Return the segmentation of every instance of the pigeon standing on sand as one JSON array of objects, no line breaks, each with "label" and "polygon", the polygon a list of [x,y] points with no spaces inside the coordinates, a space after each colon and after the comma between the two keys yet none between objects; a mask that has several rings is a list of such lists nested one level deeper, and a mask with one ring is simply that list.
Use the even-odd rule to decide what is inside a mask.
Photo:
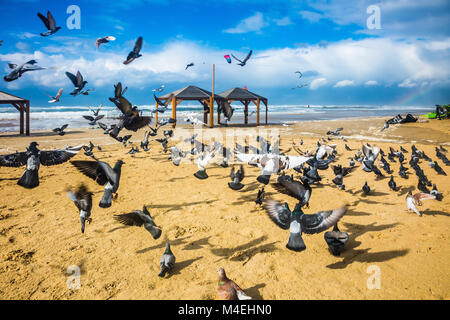
[{"label": "pigeon standing on sand", "polygon": [[406,198],[406,202],[407,210],[410,211],[414,211],[417,215],[421,216],[422,215],[416,207],[421,205],[421,201],[432,199],[436,199],[435,196],[430,194],[421,192],[422,193],[417,193],[413,195],[411,191],[409,191]]},{"label": "pigeon standing on sand", "polygon": [[179,166],[180,162],[181,162],[182,158],[186,157],[186,153],[182,151],[181,151],[175,146],[171,148],[171,157],[170,157],[172,161],[175,166]]},{"label": "pigeon standing on sand", "polygon": [[433,183],[433,188],[430,192],[430,194],[435,196],[436,200],[441,201],[442,201],[443,197],[443,196],[438,190],[435,183],[434,185]]},{"label": "pigeon standing on sand", "polygon": [[228,182],[228,186],[233,190],[239,190],[243,188],[245,186],[240,182],[244,179],[245,175],[244,172],[244,168],[242,164],[241,163],[239,170],[238,169],[235,173],[235,168],[234,166],[232,167],[230,177],[232,181],[230,182]]},{"label": "pigeon standing on sand", "polygon": [[325,232],[324,234],[324,238],[331,252],[334,256],[339,256],[341,252],[342,252],[348,239],[349,238],[348,233],[340,231],[336,223],[332,231]]},{"label": "pigeon standing on sand", "polygon": [[54,19],[49,10],[47,13],[47,17],[46,17],[40,13],[37,13],[38,17],[41,19],[48,31],[44,32],[39,34],[44,37],[49,36],[55,33],[62,28],[60,27],[56,27],[56,24]]},{"label": "pigeon standing on sand", "polygon": [[118,190],[121,173],[121,168],[124,163],[122,160],[118,160],[113,168],[108,164],[104,162],[100,161],[71,161],[72,165],[73,165],[81,172],[98,183],[101,186],[105,185],[104,189],[104,193],[100,202],[99,206],[103,208],[107,208],[111,206],[112,202],[112,196],[114,192],[117,198],[117,190]]},{"label": "pigeon standing on sand", "polygon": [[160,260],[160,264],[161,272],[157,275],[160,277],[164,277],[166,273],[172,269],[175,263],[176,259],[170,248],[170,244],[168,240],[166,243],[166,247],[163,255]]},{"label": "pigeon standing on sand", "polygon": [[82,146],[70,147],[63,149],[48,151],[42,151],[37,148],[38,144],[37,142],[31,142],[26,152],[17,152],[13,154],[5,155],[0,155],[0,166],[13,167],[18,167],[26,165],[26,170],[18,181],[18,184],[26,188],[33,188],[39,186],[39,177],[38,172],[41,164],[48,166],[60,164],[67,161],[78,153]]},{"label": "pigeon standing on sand", "polygon": [[392,174],[391,177],[388,183],[389,188],[394,191],[398,191],[396,184],[396,181],[395,183],[394,178]]},{"label": "pigeon standing on sand", "polygon": [[262,204],[264,200],[264,187],[261,188],[263,189],[258,190],[257,199],[256,197],[255,203],[258,205],[262,205]]},{"label": "pigeon standing on sand", "polygon": [[218,268],[219,277],[219,281],[217,289],[217,293],[221,299],[226,300],[251,300],[252,298],[246,295],[242,289],[232,280],[228,278],[223,268]]},{"label": "pigeon standing on sand", "polygon": [[322,211],[315,214],[304,214],[299,204],[296,205],[295,209],[291,212],[287,203],[284,204],[284,206],[280,203],[272,199],[266,199],[264,204],[266,211],[272,221],[281,228],[286,230],[290,229],[290,236],[286,247],[290,250],[297,251],[297,252],[305,250],[306,247],[302,238],[302,232],[309,234],[319,233],[326,230],[337,223],[344,215],[347,210],[345,206],[337,209],[326,211]]},{"label": "pigeon standing on sand", "polygon": [[148,147],[149,139],[148,141],[149,133],[151,133],[147,130],[144,135],[144,139],[141,141],[140,145],[141,149],[142,149],[147,152],[147,151],[151,150]]},{"label": "pigeon standing on sand", "polygon": [[139,37],[136,42],[134,47],[132,51],[130,51],[126,59],[126,60],[122,63],[126,65],[130,63],[136,59],[142,56],[140,53],[140,51],[142,47],[143,42],[143,38],[141,37]]},{"label": "pigeon standing on sand", "polygon": [[84,233],[85,229],[85,222],[88,221],[90,225],[91,221],[92,223],[92,218],[90,218],[91,214],[92,204],[92,197],[93,193],[89,191],[85,185],[81,183],[74,192],[69,189],[67,193],[69,198],[73,201],[75,205],[78,209],[81,223],[81,232]]},{"label": "pigeon standing on sand", "polygon": [[157,226],[154,222],[146,206],[144,205],[142,210],[136,210],[132,212],[118,215],[114,215],[114,219],[119,222],[125,225],[130,226],[143,226],[151,235],[155,240],[159,238],[162,232],[160,227]]},{"label": "pigeon standing on sand", "polygon": [[198,171],[194,173],[194,176],[199,179],[203,180],[208,178],[208,176],[206,172],[206,167],[209,162],[213,159],[215,155],[214,151],[209,152],[205,151],[201,153],[201,154],[197,159]]},{"label": "pigeon standing on sand", "polygon": [[370,188],[367,183],[367,181],[366,181],[362,188],[363,192],[365,195],[369,194],[370,190]]}]

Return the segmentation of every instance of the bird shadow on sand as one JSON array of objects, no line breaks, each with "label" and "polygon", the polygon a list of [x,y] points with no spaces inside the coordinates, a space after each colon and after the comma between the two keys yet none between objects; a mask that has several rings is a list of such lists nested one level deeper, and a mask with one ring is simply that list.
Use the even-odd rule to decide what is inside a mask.
[{"label": "bird shadow on sand", "polygon": [[376,232],[385,230],[396,226],[398,223],[387,224],[383,225],[376,225],[372,223],[368,225],[364,225],[349,223],[342,223],[347,228],[346,232],[349,233],[349,238],[345,250],[341,255],[344,259],[333,264],[328,265],[327,267],[333,269],[343,269],[355,261],[364,262],[380,262],[389,260],[396,257],[405,255],[410,250],[401,250],[385,251],[373,253],[367,252],[371,249],[354,250],[362,243],[355,239],[368,232]]},{"label": "bird shadow on sand", "polygon": [[168,276],[167,277],[167,278],[171,278],[172,276],[181,274],[181,271],[193,263],[203,258],[204,257],[197,257],[197,258],[185,260],[180,262],[176,262],[173,267]]},{"label": "bird shadow on sand", "polygon": [[[167,242],[163,241],[162,242],[156,245],[142,249],[136,251],[136,253],[144,253],[154,249],[160,249],[165,248],[166,243]],[[170,245],[173,246],[184,244],[186,243],[186,239],[190,238],[192,236],[185,236],[187,237],[180,238],[173,240],[170,241]]]},{"label": "bird shadow on sand", "polygon": [[202,249],[205,245],[211,246],[209,242],[209,239],[212,237],[210,236],[203,238],[196,240],[185,245],[183,249],[181,250],[193,250]]},{"label": "bird shadow on sand", "polygon": [[411,191],[412,193],[416,188],[413,186],[409,186],[411,187],[402,187],[402,188],[398,195],[401,196],[406,194]]},{"label": "bird shadow on sand", "polygon": [[203,204],[210,204],[218,201],[220,199],[210,199],[212,200],[203,201],[187,202],[179,204],[151,204],[152,208],[169,209],[164,212],[165,213],[176,210],[181,210],[187,207],[192,206]]},{"label": "bird shadow on sand", "polygon": [[428,210],[426,211],[421,211],[422,215],[430,215],[434,216],[437,215],[450,216],[450,213],[445,212],[441,211],[432,211]]},{"label": "bird shadow on sand", "polygon": [[264,288],[266,285],[263,283],[262,283],[246,289],[243,291],[254,300],[263,300],[263,299],[259,291],[259,289]]}]

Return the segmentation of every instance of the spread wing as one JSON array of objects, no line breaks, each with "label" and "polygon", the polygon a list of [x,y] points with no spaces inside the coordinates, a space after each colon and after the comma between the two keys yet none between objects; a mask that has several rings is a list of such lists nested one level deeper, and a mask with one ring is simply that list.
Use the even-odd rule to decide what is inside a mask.
[{"label": "spread wing", "polygon": [[48,24],[48,29],[52,30],[56,29],[56,24],[54,19],[51,13],[50,12],[49,10],[47,14]]},{"label": "spread wing", "polygon": [[95,161],[71,161],[71,164],[75,166],[78,170],[90,178],[94,180],[100,185],[105,185],[108,180],[107,176],[103,169],[100,167],[99,162]]},{"label": "spread wing", "polygon": [[297,199],[301,199],[305,193],[306,189],[303,185],[303,184],[298,181],[294,181],[284,180],[277,183],[272,183],[272,185],[277,191],[281,193],[286,194]]},{"label": "spread wing", "polygon": [[299,166],[310,159],[309,157],[299,156],[285,156],[287,157],[281,156],[288,160],[288,166],[284,169],[291,169],[295,168]]},{"label": "spread wing", "polygon": [[78,86],[82,84],[83,80],[83,78],[80,72],[78,71],[77,70],[77,74],[76,76],[77,80],[77,84]]},{"label": "spread wing", "polygon": [[260,160],[263,155],[253,154],[237,153],[236,156],[237,160],[243,162],[249,163],[250,164],[259,163]]},{"label": "spread wing", "polygon": [[290,225],[290,220],[291,212],[284,206],[280,203],[272,199],[267,199],[264,203],[264,207],[271,220],[282,229],[289,229]]},{"label": "spread wing", "polygon": [[43,165],[48,166],[55,165],[63,163],[67,161],[78,153],[78,152],[82,147],[83,146],[79,146],[77,147],[69,148],[65,149],[49,151],[41,151],[40,154],[40,161]]},{"label": "spread wing", "polygon": [[139,53],[142,47],[143,39],[142,37],[139,37],[136,42],[133,50],[134,53],[137,54]]},{"label": "spread wing", "polygon": [[85,120],[93,121],[94,119],[94,117],[90,116],[83,115],[83,118],[87,119]]},{"label": "spread wing", "polygon": [[129,213],[114,215],[114,219],[119,222],[125,225],[130,226],[142,226],[144,222],[141,218],[138,210]]},{"label": "spread wing", "polygon": [[242,61],[234,56],[233,54],[230,55],[236,60],[242,63],[244,61]]},{"label": "spread wing", "polygon": [[40,13],[37,13],[38,16],[42,21],[48,30],[50,30],[49,22],[47,18]]},{"label": "spread wing", "polygon": [[244,60],[245,63],[249,58],[250,58],[252,54],[252,50],[250,50],[250,51]]},{"label": "spread wing", "polygon": [[1,155],[0,158],[0,166],[13,167],[19,167],[25,165],[27,162],[27,153],[25,152],[15,152],[17,153],[6,155]]},{"label": "spread wing", "polygon": [[305,214],[300,217],[302,227],[302,231],[309,234],[319,233],[335,225],[343,216],[346,213],[347,209],[346,207],[342,207],[337,209],[326,211],[319,212],[315,214]]},{"label": "spread wing", "polygon": [[65,72],[66,76],[71,80],[74,86],[77,86],[78,85],[77,81],[78,83],[77,77],[71,73],[69,72]]},{"label": "spread wing", "polygon": [[130,102],[125,98],[121,96],[118,97],[119,102],[117,105],[120,110],[121,110],[123,114],[127,114],[132,111],[132,106]]},{"label": "spread wing", "polygon": [[63,90],[63,88],[60,88],[55,98],[58,99],[61,97]]},{"label": "spread wing", "polygon": [[416,202],[418,201],[420,202],[426,200],[432,200],[437,198],[433,195],[426,193],[421,192],[413,195],[414,198]]},{"label": "spread wing", "polygon": [[130,130],[135,131],[141,128],[150,124],[152,117],[147,116],[143,116],[141,117],[135,118],[133,122],[131,124],[127,125],[126,124],[126,129]]},{"label": "spread wing", "polygon": [[122,86],[120,81],[118,84],[114,86],[115,88],[115,97],[117,98],[121,96],[122,94]]}]

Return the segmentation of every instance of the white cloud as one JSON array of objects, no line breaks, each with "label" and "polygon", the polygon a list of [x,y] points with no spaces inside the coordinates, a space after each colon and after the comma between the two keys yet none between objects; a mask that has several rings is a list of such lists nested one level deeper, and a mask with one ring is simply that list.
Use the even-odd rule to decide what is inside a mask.
[{"label": "white cloud", "polygon": [[268,24],[264,19],[264,15],[260,12],[256,12],[254,15],[242,20],[236,27],[223,30],[223,32],[228,33],[232,33],[232,34],[236,33],[238,34],[252,32],[260,32],[260,30],[268,25]]},{"label": "white cloud", "polygon": [[312,90],[314,90],[318,88],[327,84],[328,82],[326,78],[319,78],[315,79],[310,83],[309,88]]},{"label": "white cloud", "polygon": [[364,85],[369,86],[378,85],[378,82],[374,80],[370,80],[364,83],[366,84]]},{"label": "white cloud", "polygon": [[411,80],[412,79],[405,79],[404,81],[397,85],[400,87],[409,88],[415,87],[418,85]]},{"label": "white cloud", "polygon": [[292,24],[292,22],[289,17],[285,16],[287,17],[285,17],[281,19],[273,19],[276,24],[276,25],[281,26],[286,26]]},{"label": "white cloud", "polygon": [[299,12],[299,13],[303,19],[305,19],[313,23],[315,23],[319,21],[320,19],[324,18],[323,14],[316,12],[304,10],[300,11]]},{"label": "white cloud", "polygon": [[351,86],[355,85],[355,82],[352,80],[340,80],[342,81],[338,81],[334,86],[335,88]]}]

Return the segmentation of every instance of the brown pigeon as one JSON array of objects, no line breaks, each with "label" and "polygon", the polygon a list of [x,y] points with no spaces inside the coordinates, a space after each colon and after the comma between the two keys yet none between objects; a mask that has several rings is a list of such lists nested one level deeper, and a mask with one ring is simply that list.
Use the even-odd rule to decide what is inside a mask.
[{"label": "brown pigeon", "polygon": [[243,291],[234,281],[229,279],[226,275],[225,271],[222,267],[218,269],[219,277],[219,281],[218,285],[217,290],[218,295],[224,300],[251,300],[252,298],[246,295]]}]

